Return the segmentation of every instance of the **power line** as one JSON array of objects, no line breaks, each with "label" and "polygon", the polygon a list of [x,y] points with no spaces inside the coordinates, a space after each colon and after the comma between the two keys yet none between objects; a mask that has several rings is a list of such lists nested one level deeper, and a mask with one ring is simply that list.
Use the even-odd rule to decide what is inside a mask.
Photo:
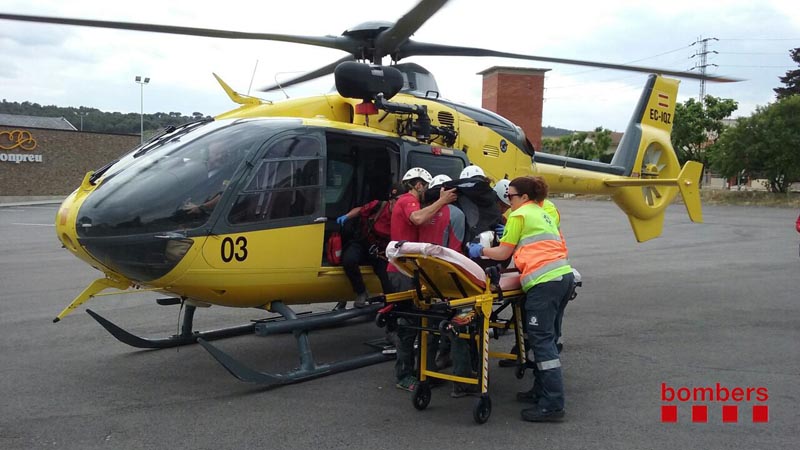
[{"label": "power line", "polygon": [[747,68],[779,68],[789,70],[793,68],[793,66],[784,65],[778,66],[753,65],[730,65],[724,64],[726,65],[722,65],[719,67],[726,67]]},{"label": "power line", "polygon": [[786,52],[717,52],[721,55],[785,55],[788,53]]},{"label": "power line", "polygon": [[800,38],[720,38],[717,40],[734,41],[800,41]]},{"label": "power line", "polygon": [[[684,65],[686,58],[682,57],[661,65],[663,69],[686,71],[690,70]],[[632,74],[617,76],[611,78],[599,79],[592,79],[591,82],[596,83],[609,83],[617,81],[629,79],[637,77],[646,76],[646,74],[640,73],[634,73]],[[584,86],[588,83],[586,82],[580,82],[566,85],[545,86],[545,90],[566,89]],[[565,74],[564,76],[576,75],[575,73],[570,74]],[[675,67],[680,64],[682,67]],[[595,69],[588,71],[587,72],[595,71]],[[605,69],[596,69],[597,70],[607,70]],[[549,74],[545,76],[549,78]],[[688,46],[683,48],[683,49],[688,48]],[[665,52],[668,53],[673,53],[671,52]]]},{"label": "power line", "polygon": [[[690,44],[685,46],[654,55],[642,58],[635,60],[624,62],[621,64],[631,64],[658,57],[677,52],[683,50],[687,49],[695,44]],[[609,70],[611,69],[597,68],[582,70],[581,71],[566,73],[565,76],[582,74],[596,71],[605,70]]]}]

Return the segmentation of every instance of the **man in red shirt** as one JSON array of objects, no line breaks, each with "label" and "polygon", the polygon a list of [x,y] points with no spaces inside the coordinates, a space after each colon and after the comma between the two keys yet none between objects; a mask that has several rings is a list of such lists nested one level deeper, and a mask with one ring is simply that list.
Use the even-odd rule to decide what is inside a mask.
[{"label": "man in red shirt", "polygon": [[[455,189],[446,190],[442,188],[439,199],[424,208],[420,207],[420,201],[432,178],[429,172],[422,168],[416,167],[408,170],[402,180],[407,192],[398,198],[392,211],[391,226],[391,240],[398,241],[420,242],[419,233],[419,227],[430,220],[442,207],[457,200]],[[391,263],[387,269],[394,291],[398,292],[413,289],[413,280],[399,272]]]},{"label": "man in red shirt", "polygon": [[[391,230],[391,241],[402,241],[419,242],[419,227],[430,220],[441,208],[457,200],[455,189],[446,190],[442,187],[439,199],[424,208],[420,207],[420,201],[432,179],[429,171],[416,167],[408,170],[401,180],[407,192],[398,198],[392,211]],[[404,326],[399,328],[397,336],[397,359],[395,367],[395,372],[398,388],[410,391],[415,391],[418,381],[414,375],[414,361],[413,344],[417,331]],[[387,270],[394,293],[413,289],[413,279],[402,274],[390,263]],[[413,325],[407,322],[400,325]]]}]

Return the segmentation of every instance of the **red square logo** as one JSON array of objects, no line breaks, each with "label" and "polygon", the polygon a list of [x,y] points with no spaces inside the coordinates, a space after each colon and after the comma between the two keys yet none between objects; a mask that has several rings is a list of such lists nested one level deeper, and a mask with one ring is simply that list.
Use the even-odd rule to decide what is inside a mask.
[{"label": "red square logo", "polygon": [[707,423],[708,419],[708,409],[707,405],[692,405],[692,422],[699,423]]},{"label": "red square logo", "polygon": [[677,423],[677,405],[661,405],[661,422],[672,423]]},{"label": "red square logo", "polygon": [[753,405],[752,410],[752,421],[755,423],[764,423],[769,422],[768,405]]},{"label": "red square logo", "polygon": [[734,423],[738,422],[738,405],[722,405],[722,413],[723,423]]}]

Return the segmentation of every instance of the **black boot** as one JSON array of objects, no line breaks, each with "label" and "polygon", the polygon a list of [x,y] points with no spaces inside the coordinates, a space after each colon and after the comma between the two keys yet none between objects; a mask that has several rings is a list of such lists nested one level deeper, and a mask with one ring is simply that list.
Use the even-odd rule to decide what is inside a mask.
[{"label": "black boot", "polygon": [[563,420],[565,413],[564,409],[556,410],[548,410],[537,407],[521,410],[521,416],[523,420],[533,422],[555,422]]},{"label": "black boot", "polygon": [[517,401],[525,403],[537,404],[539,400],[539,395],[535,392],[535,388],[531,388],[530,390],[526,391],[517,392],[516,397]]}]

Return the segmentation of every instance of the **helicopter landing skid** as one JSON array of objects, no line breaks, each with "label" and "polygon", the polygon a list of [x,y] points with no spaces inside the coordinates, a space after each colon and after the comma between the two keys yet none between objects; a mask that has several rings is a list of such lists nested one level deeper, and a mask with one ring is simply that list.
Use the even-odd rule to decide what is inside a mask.
[{"label": "helicopter landing skid", "polygon": [[197,307],[187,304],[181,324],[180,334],[173,335],[167,338],[149,339],[132,334],[90,309],[86,312],[111,334],[120,341],[133,347],[147,349],[155,349],[168,348],[193,344],[200,339],[213,340],[253,333],[256,325],[253,323],[227,328],[198,332],[192,331],[194,313]]},{"label": "helicopter landing skid", "polygon": [[[227,371],[240,380],[258,384],[268,387],[274,387],[291,384],[359,368],[393,359],[395,355],[382,351],[378,351],[332,363],[319,365],[314,361],[308,337],[308,330],[362,316],[367,316],[376,312],[380,305],[374,305],[368,308],[336,311],[328,313],[324,319],[318,317],[298,318],[292,309],[280,302],[274,302],[270,310],[280,314],[285,318],[274,332],[281,332],[292,331],[297,341],[300,363],[300,367],[286,373],[270,373],[253,370],[211,344],[201,337],[197,340]],[[271,333],[262,329],[258,334],[266,335]]]}]

